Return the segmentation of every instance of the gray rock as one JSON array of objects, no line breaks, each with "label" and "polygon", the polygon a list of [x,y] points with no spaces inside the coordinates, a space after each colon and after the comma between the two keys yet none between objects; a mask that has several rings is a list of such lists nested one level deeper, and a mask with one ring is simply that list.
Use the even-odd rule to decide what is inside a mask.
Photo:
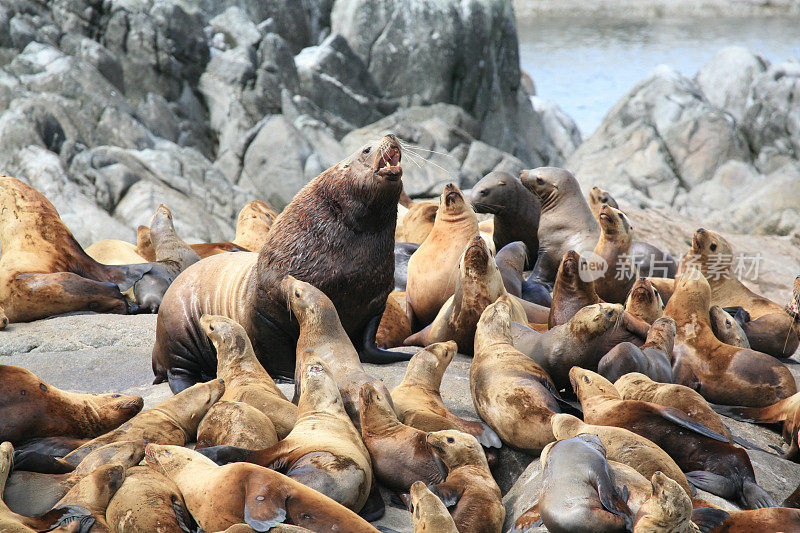
[{"label": "gray rock", "polygon": [[493,171],[504,171],[516,176],[525,168],[524,163],[514,157],[480,141],[474,141],[470,146],[466,158],[463,163],[462,168],[463,176],[461,182],[461,188],[471,188],[484,176]]},{"label": "gray rock", "polygon": [[148,93],[144,100],[140,101],[136,110],[136,115],[139,120],[152,134],[173,142],[178,142],[180,134],[180,129],[179,120],[163,96],[153,93]]},{"label": "gray rock", "polygon": [[73,34],[66,34],[60,43],[61,50],[70,55],[74,56],[87,63],[95,67],[99,73],[103,75],[113,86],[124,92],[124,77],[122,67],[118,59],[99,43],[91,39]]},{"label": "gray rock", "polygon": [[530,96],[534,111],[540,115],[544,129],[558,153],[558,157],[549,163],[555,166],[562,165],[582,142],[582,135],[577,125],[554,101],[536,96]]},{"label": "gray rock", "polygon": [[37,35],[36,28],[28,17],[18,14],[11,18],[8,25],[8,33],[12,46],[18,50],[22,50],[30,43],[37,39]]},{"label": "gray rock", "polygon": [[228,48],[243,47],[251,47],[257,45],[262,36],[256,25],[248,16],[243,9],[237,6],[232,6],[210,20],[209,24],[212,30],[216,34],[222,34],[225,40],[225,43]]},{"label": "gray rock", "polygon": [[750,87],[755,77],[766,69],[768,62],[762,57],[745,48],[737,46],[730,46],[721,49],[704,65],[697,72],[695,80],[709,102],[713,105],[729,113],[738,121],[742,120]]}]

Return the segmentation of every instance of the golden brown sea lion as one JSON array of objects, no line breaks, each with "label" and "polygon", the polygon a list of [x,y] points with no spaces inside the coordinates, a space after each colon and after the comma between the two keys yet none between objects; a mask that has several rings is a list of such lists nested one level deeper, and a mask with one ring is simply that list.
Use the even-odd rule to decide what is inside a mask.
[{"label": "golden brown sea lion", "polygon": [[634,230],[627,217],[623,212],[604,204],[601,209],[598,218],[600,224],[601,232],[599,239],[594,249],[596,260],[604,260],[602,274],[595,279],[595,288],[598,295],[602,300],[612,303],[624,303],[633,285],[638,277],[638,270],[632,259],[630,251]]},{"label": "golden brown sea lion", "polygon": [[56,503],[55,507],[76,506],[87,509],[95,520],[95,522],[90,531],[94,533],[111,533],[111,529],[106,520],[106,511],[111,500],[123,482],[125,475],[125,466],[119,463],[111,463],[98,468],[82,479],[73,487]]},{"label": "golden brown sea lion", "polygon": [[263,202],[256,200],[248,203],[243,207],[238,216],[235,239],[231,242],[204,243],[189,245],[202,258],[221,253],[236,251],[244,251],[259,252],[266,241],[266,236],[273,222],[278,214]]},{"label": "golden brown sea lion", "polygon": [[410,501],[409,510],[412,514],[412,518],[414,525],[414,533],[458,533],[454,520],[440,499],[431,492],[423,482],[417,481],[411,486],[410,493]]},{"label": "golden brown sea lion", "polygon": [[658,292],[650,281],[646,278],[642,277],[635,281],[632,286],[625,302],[625,310],[634,316],[652,325],[652,323],[663,315],[664,304]]},{"label": "golden brown sea lion", "polygon": [[[691,499],[677,482],[660,472],[656,472],[651,476],[652,495],[641,507],[636,515],[633,528],[633,533],[699,533],[721,523],[730,515],[722,509],[705,508],[693,509]],[[695,520],[703,525],[703,530],[694,523]]]},{"label": "golden brown sea lion", "polygon": [[409,208],[402,220],[402,238],[397,242],[406,242],[422,244],[432,230],[437,213],[439,203],[435,201],[419,201],[414,203]]},{"label": "golden brown sea lion", "polygon": [[800,531],[800,510],[780,507],[770,507],[761,509],[741,511],[729,511],[729,517],[719,526],[709,530],[709,533],[740,533],[771,532],[789,532]]},{"label": "golden brown sea lion", "polygon": [[85,251],[87,255],[99,263],[107,265],[120,265],[140,263],[144,263],[148,261],[137,252],[137,246],[126,241],[115,239],[104,239],[91,244]]},{"label": "golden brown sea lion", "polygon": [[137,237],[136,252],[150,262],[155,261],[155,251],[152,242],[150,230],[149,226],[141,225],[137,227]]},{"label": "golden brown sea lion", "polygon": [[392,292],[387,299],[387,304],[376,333],[376,343],[379,348],[388,349],[404,345],[403,341],[412,334],[412,326],[406,308],[406,296],[405,292]]},{"label": "golden brown sea lion", "polygon": [[220,445],[228,445],[252,449],[259,449],[269,447],[279,441],[274,425],[269,417],[259,410],[246,403],[229,401],[218,401],[209,410],[203,418],[197,429],[197,442],[195,448],[198,449]]}]

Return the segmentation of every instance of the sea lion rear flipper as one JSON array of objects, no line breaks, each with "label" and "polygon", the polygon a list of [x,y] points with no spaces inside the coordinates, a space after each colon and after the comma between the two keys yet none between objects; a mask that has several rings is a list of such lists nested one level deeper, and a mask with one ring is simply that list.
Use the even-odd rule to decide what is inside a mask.
[{"label": "sea lion rear flipper", "polygon": [[575,406],[570,403],[559,396],[553,395],[562,413],[564,413],[572,415],[582,419],[583,417],[583,412],[580,406]]},{"label": "sea lion rear flipper", "polygon": [[732,442],[741,446],[747,449],[759,451],[769,453],[768,451],[760,447],[754,443],[749,441],[745,438],[734,435],[731,432],[732,438]]},{"label": "sea lion rear flipper", "polygon": [[722,509],[710,508],[698,508],[692,510],[691,521],[700,529],[701,533],[706,533],[711,530],[722,524],[725,520],[729,518],[730,514],[726,511]]},{"label": "sea lion rear flipper", "polygon": [[30,450],[15,451],[13,470],[36,472],[46,474],[63,474],[73,472],[76,467],[60,458]]},{"label": "sea lion rear flipper", "polygon": [[199,527],[195,520],[183,503],[179,500],[177,496],[173,496],[172,501],[172,507],[175,514],[178,525],[184,533],[198,533],[202,531]]},{"label": "sea lion rear flipper", "polygon": [[729,314],[738,322],[740,326],[743,325],[751,320],[750,314],[743,308],[739,306],[732,306],[730,307],[723,307],[724,311]]},{"label": "sea lion rear flipper", "polygon": [[385,513],[385,504],[381,495],[377,482],[373,474],[371,489],[367,499],[364,505],[358,514],[363,518],[369,522],[377,521],[383,517]]},{"label": "sea lion rear flipper", "polygon": [[207,457],[219,465],[224,465],[233,462],[247,462],[247,459],[254,453],[250,450],[229,445],[220,445],[216,446],[198,449],[195,451]]},{"label": "sea lion rear flipper", "polygon": [[442,483],[428,486],[428,489],[441,500],[446,507],[452,507],[456,505],[460,499],[463,493],[463,488],[455,487],[444,482]]},{"label": "sea lion rear flipper", "polygon": [[513,531],[514,533],[523,532],[531,528],[543,525],[543,523],[539,509],[539,505],[538,503],[526,511],[516,520]]},{"label": "sea lion rear flipper", "polygon": [[736,499],[738,488],[733,481],[723,476],[707,471],[692,471],[684,474],[690,484],[700,489],[711,493],[726,499],[731,500]]},{"label": "sea lion rear flipper", "polygon": [[461,425],[466,432],[474,436],[484,448],[502,448],[502,442],[499,437],[493,429],[483,422],[479,421],[471,421],[462,419],[453,415],[453,417],[457,419],[456,424]]},{"label": "sea lion rear flipper", "polygon": [[88,533],[92,528],[95,522],[95,519],[88,510],[82,507],[74,505],[68,505],[54,509],[43,515],[37,518],[29,518],[24,521],[27,526],[40,531],[47,531],[78,522],[77,526],[73,525],[69,530],[75,533]]},{"label": "sea lion rear flipper", "polygon": [[268,531],[277,525],[284,522],[287,517],[287,512],[277,490],[270,494],[269,487],[252,479],[245,490],[244,517],[244,522],[256,531],[261,532]]},{"label": "sea lion rear flipper", "polygon": [[731,442],[727,438],[708,428],[704,425],[692,419],[687,415],[678,409],[667,407],[657,406],[660,415],[664,418],[680,426],[693,431],[701,435],[723,442]]},{"label": "sea lion rear flipper", "polygon": [[409,361],[413,355],[405,353],[381,349],[377,346],[376,339],[376,334],[382,317],[383,309],[382,311],[371,318],[364,330],[363,341],[359,355],[361,362],[376,364],[386,364],[403,361]]},{"label": "sea lion rear flipper", "polygon": [[753,482],[745,480],[743,483],[741,499],[745,509],[755,509],[771,507],[777,507],[778,505],[774,498],[761,487]]},{"label": "sea lion rear flipper", "polygon": [[716,412],[721,415],[740,421],[752,423],[767,422],[765,423],[777,422],[785,420],[785,416],[776,418],[776,417],[763,416],[759,412],[761,408],[754,408],[739,406],[731,406],[715,404],[709,402],[708,405]]},{"label": "sea lion rear flipper", "polygon": [[428,338],[432,325],[428,325],[423,329],[411,335],[404,340],[403,343],[404,346],[417,346],[424,347],[429,345]]}]

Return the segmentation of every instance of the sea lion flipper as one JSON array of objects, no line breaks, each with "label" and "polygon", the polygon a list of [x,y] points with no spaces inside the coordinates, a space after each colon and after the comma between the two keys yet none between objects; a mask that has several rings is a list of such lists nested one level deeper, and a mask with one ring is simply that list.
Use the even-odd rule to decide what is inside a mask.
[{"label": "sea lion flipper", "polygon": [[770,416],[766,417],[760,414],[761,408],[755,408],[739,406],[720,405],[709,402],[709,406],[716,412],[721,415],[740,421],[752,423],[766,423],[777,422],[785,420],[785,416],[774,417]]},{"label": "sea lion flipper", "polygon": [[691,520],[699,529],[702,533],[706,533],[711,530],[722,524],[730,515],[728,512],[722,509],[712,508],[700,508],[692,510],[692,515]]},{"label": "sea lion flipper", "polygon": [[[282,507],[277,506],[274,502],[268,499],[269,493],[262,488],[258,496],[248,490],[244,507],[244,519],[245,523],[258,532],[265,532],[270,530],[277,525],[284,522],[287,516],[286,510]],[[263,499],[258,500],[259,496]]]},{"label": "sea lion flipper", "polygon": [[572,415],[582,419],[583,417],[583,412],[579,404],[577,407],[573,405],[569,402],[557,395],[553,395],[562,413],[564,413]]},{"label": "sea lion flipper", "polygon": [[701,435],[723,442],[731,442],[727,438],[708,428],[704,425],[688,417],[689,416],[677,409],[668,407],[657,406],[659,414],[664,418],[680,426],[693,431]]},{"label": "sea lion flipper", "polygon": [[381,519],[385,513],[385,504],[381,495],[380,492],[377,481],[373,474],[371,489],[367,499],[364,505],[358,514],[367,521],[372,522]]},{"label": "sea lion flipper", "polygon": [[432,325],[428,325],[423,329],[411,335],[404,340],[403,343],[404,346],[419,346],[424,347],[429,345],[428,338]]},{"label": "sea lion flipper", "polygon": [[706,471],[694,471],[685,473],[687,480],[695,487],[729,500],[735,499],[738,489],[735,483],[731,480],[723,476]]},{"label": "sea lion flipper", "polygon": [[172,507],[175,514],[178,525],[184,533],[199,533],[201,530],[194,519],[185,506],[178,498],[177,496],[173,496],[172,501]]},{"label": "sea lion flipper", "polygon": [[613,514],[622,517],[627,521],[632,519],[632,514],[626,502],[628,494],[628,490],[626,486],[620,491],[611,483],[610,479],[605,480],[598,480],[597,488],[600,501],[604,509]]},{"label": "sea lion flipper", "polygon": [[746,509],[755,509],[771,507],[777,507],[778,505],[774,498],[761,487],[753,482],[745,480],[743,483],[741,500]]},{"label": "sea lion flipper", "polygon": [[455,506],[460,499],[463,493],[463,487],[459,487],[448,485],[447,482],[428,486],[428,489],[442,501],[445,506],[449,508]]},{"label": "sea lion flipper", "polygon": [[376,339],[376,334],[382,317],[383,309],[381,312],[372,317],[364,330],[363,342],[359,353],[359,357],[362,362],[377,364],[386,364],[403,361],[409,361],[413,355],[405,353],[381,349],[377,346]]},{"label": "sea lion flipper", "polygon": [[56,508],[37,518],[30,518],[24,521],[26,525],[35,529],[46,531],[77,522],[79,525],[73,526],[72,533],[88,533],[92,528],[96,520],[87,509],[76,505],[67,505],[62,507]]},{"label": "sea lion flipper", "polygon": [[769,453],[768,451],[760,447],[754,443],[742,437],[737,436],[732,434],[732,442],[741,446],[746,449],[760,451],[765,453]]},{"label": "sea lion flipper", "polygon": [[516,520],[513,531],[514,533],[527,531],[528,529],[542,525],[543,523],[539,509],[539,505],[538,503],[526,511]]},{"label": "sea lion flipper", "polygon": [[24,450],[20,451],[15,451],[13,469],[23,471],[36,472],[46,474],[64,474],[74,471],[75,466],[59,458],[46,454],[30,450]]}]

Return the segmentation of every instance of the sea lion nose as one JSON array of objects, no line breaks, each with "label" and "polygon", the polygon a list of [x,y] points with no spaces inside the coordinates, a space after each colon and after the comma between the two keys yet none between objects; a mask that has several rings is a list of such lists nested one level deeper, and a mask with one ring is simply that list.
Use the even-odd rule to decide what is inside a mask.
[{"label": "sea lion nose", "polygon": [[697,233],[704,234],[706,233],[706,230],[702,227],[697,230]]},{"label": "sea lion nose", "polygon": [[384,136],[396,142],[398,141],[398,140],[395,134],[391,133],[389,133]]},{"label": "sea lion nose", "polygon": [[646,277],[640,277],[639,280],[640,282],[644,282],[646,281]]}]

